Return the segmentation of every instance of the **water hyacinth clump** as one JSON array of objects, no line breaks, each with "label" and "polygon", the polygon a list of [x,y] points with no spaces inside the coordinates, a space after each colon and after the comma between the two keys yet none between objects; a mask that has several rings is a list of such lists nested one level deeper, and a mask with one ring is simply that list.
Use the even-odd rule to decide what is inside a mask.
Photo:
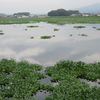
[{"label": "water hyacinth clump", "polygon": [[32,39],[35,37],[30,37]]},{"label": "water hyacinth clump", "polygon": [[0,33],[0,35],[4,35],[4,33]]},{"label": "water hyacinth clump", "polygon": [[73,26],[73,28],[85,28],[87,26]]},{"label": "water hyacinth clump", "polygon": [[30,28],[38,27],[40,26],[34,26],[30,25],[32,26],[26,26]]},{"label": "water hyacinth clump", "polygon": [[27,29],[24,30],[27,31]]},{"label": "water hyacinth clump", "polygon": [[47,67],[46,68],[46,74],[50,75],[51,77],[52,75],[51,80],[54,82],[58,82],[58,85],[56,85],[52,92],[51,91],[50,96],[47,97],[46,100],[85,100],[89,99],[93,100],[95,99],[99,100],[100,96],[100,88],[96,86],[91,87],[85,82],[80,81],[79,78],[83,78],[85,79],[94,81],[98,79],[99,78],[100,80],[100,65],[99,61],[98,63],[93,63],[87,64],[81,61],[75,62],[68,60],[69,61],[62,60],[58,62],[53,66]]},{"label": "water hyacinth clump", "polygon": [[95,28],[97,27],[93,27],[91,28]]},{"label": "water hyacinth clump", "polygon": [[[39,71],[41,71],[42,67],[41,65],[36,64],[32,64],[27,61],[23,61],[17,62],[15,60],[11,59],[12,60],[2,59],[0,62],[0,98],[1,100],[5,100],[5,98],[10,98],[6,100],[35,100],[34,96],[38,91],[42,92],[45,90],[50,92],[50,95],[46,96],[47,97],[43,100],[99,100],[100,98],[100,87],[94,86],[90,87],[90,85],[86,82],[81,81],[80,78],[85,79],[93,81],[99,80],[100,78],[100,62],[88,63],[88,64],[84,62],[80,61],[75,62],[73,61],[67,60],[62,60],[58,62],[53,66],[49,66],[45,67],[45,69],[44,73],[40,73]],[[47,83],[43,83],[43,84],[39,81],[37,80],[41,80],[41,79],[46,77],[48,75],[52,78],[50,79],[52,82],[56,82],[56,85],[51,84]],[[40,100],[41,100],[41,96],[40,95]]]},{"label": "water hyacinth clump", "polygon": [[72,36],[72,34],[69,35]]},{"label": "water hyacinth clump", "polygon": [[58,31],[60,29],[54,29],[54,31]]},{"label": "water hyacinth clump", "polygon": [[39,38],[44,39],[49,39],[53,36],[42,36]]},{"label": "water hyacinth clump", "polygon": [[[37,71],[42,69],[42,66],[37,64],[30,64],[30,63],[26,61],[16,62],[17,61],[10,59],[12,60],[2,59],[0,62],[0,96],[2,99],[0,100],[4,100],[4,98],[11,98],[11,100],[17,100],[21,99],[25,100],[29,100],[31,99],[27,99],[25,98],[30,98],[31,94],[36,93],[38,90],[43,88],[44,86],[37,80],[43,77],[45,77],[45,75],[38,72]],[[34,97],[33,99],[35,100]]]},{"label": "water hyacinth clump", "polygon": [[97,28],[97,30],[100,30],[100,28]]},{"label": "water hyacinth clump", "polygon": [[77,34],[80,36],[87,36],[89,35],[83,34]]},{"label": "water hyacinth clump", "polygon": [[1,33],[3,31],[1,30],[0,30]]}]

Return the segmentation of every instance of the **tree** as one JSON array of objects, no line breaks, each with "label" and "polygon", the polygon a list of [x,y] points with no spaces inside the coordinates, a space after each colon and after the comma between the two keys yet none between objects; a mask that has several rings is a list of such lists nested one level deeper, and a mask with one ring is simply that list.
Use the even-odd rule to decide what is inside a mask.
[{"label": "tree", "polygon": [[75,10],[70,10],[68,11],[64,9],[56,9],[58,10],[53,10],[49,12],[48,11],[48,16],[70,16],[72,14],[80,14],[79,11]]},{"label": "tree", "polygon": [[29,16],[31,14],[28,12],[17,12],[19,13],[15,13],[12,15],[17,16]]}]

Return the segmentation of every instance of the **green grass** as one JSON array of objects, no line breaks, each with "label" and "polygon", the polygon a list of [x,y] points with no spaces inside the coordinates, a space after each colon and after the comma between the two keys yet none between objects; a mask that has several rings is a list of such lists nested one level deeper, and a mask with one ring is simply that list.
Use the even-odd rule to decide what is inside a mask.
[{"label": "green grass", "polygon": [[40,26],[34,26],[30,25],[32,26],[26,26],[30,28],[38,27]]},{"label": "green grass", "polygon": [[39,38],[44,39],[50,39],[52,37],[50,36],[42,36]]},{"label": "green grass", "polygon": [[73,26],[73,28],[85,28],[87,26]]}]

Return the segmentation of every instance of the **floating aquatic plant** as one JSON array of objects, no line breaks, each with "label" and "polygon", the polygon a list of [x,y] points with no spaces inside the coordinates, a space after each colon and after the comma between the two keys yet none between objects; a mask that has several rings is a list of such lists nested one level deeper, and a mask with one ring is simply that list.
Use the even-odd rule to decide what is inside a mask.
[{"label": "floating aquatic plant", "polygon": [[[100,98],[100,88],[95,86],[91,87],[89,85],[87,82],[83,82],[79,79],[81,78],[93,81],[95,81],[98,79],[100,79],[100,62],[88,63],[87,63],[80,61],[75,62],[70,60],[62,60],[58,62],[53,66],[49,66],[45,68],[45,72],[43,74],[37,71],[42,69],[42,66],[38,64],[32,64],[27,61],[23,61],[17,62],[15,60],[11,59],[12,60],[3,59],[1,60],[0,61],[0,99],[3,100],[35,100],[34,96],[37,91],[38,93],[38,89],[41,93],[44,90],[50,91],[50,95],[46,97],[46,99],[44,100],[99,100]],[[57,85],[54,86],[47,83],[41,84],[39,80],[44,77],[46,77],[45,74],[50,75],[51,77],[51,81],[56,82],[57,82]]]},{"label": "floating aquatic plant", "polygon": [[97,28],[97,30],[100,30],[100,28]]},{"label": "floating aquatic plant", "polygon": [[72,34],[69,35],[72,36]]},{"label": "floating aquatic plant", "polygon": [[97,27],[93,27],[91,28],[95,28]]},{"label": "floating aquatic plant", "polygon": [[73,28],[85,28],[87,26],[73,26]]},{"label": "floating aquatic plant", "polygon": [[4,33],[0,33],[0,35],[4,35]]},{"label": "floating aquatic plant", "polygon": [[52,37],[50,36],[41,36],[41,39],[50,39]]},{"label": "floating aquatic plant", "polygon": [[54,31],[58,31],[60,29],[54,29]]},{"label": "floating aquatic plant", "polygon": [[32,39],[35,37],[30,37]]},{"label": "floating aquatic plant", "polygon": [[27,29],[24,30],[27,31]]},{"label": "floating aquatic plant", "polygon": [[80,36],[87,36],[89,35],[83,34],[77,34]]},{"label": "floating aquatic plant", "polygon": [[32,26],[26,26],[30,28],[38,27],[40,26],[34,26],[30,25]]}]

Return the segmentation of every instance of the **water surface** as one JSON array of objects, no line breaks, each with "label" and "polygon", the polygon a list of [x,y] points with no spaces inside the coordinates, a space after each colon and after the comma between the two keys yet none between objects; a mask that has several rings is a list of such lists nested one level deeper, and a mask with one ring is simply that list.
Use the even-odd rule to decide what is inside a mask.
[{"label": "water surface", "polygon": [[[40,23],[22,24],[4,25],[0,25],[0,30],[2,30],[4,34],[5,35],[0,35],[0,59],[5,58],[10,59],[12,58],[16,60],[16,61],[27,60],[32,63],[36,63],[40,64],[44,66],[54,65],[57,62],[64,59],[64,60],[83,61],[87,63],[94,62],[94,61],[99,62],[100,60],[100,45],[99,47],[100,39],[100,30],[97,30],[91,27],[95,27],[100,28],[99,26],[100,26],[99,24],[67,24],[63,25],[49,24],[42,22]],[[41,36],[43,36],[46,35],[52,36],[55,35],[55,37],[53,37],[50,39],[40,39]],[[86,28],[83,28],[79,29],[73,28],[73,26],[86,26]],[[29,26],[29,25],[40,26],[38,27],[30,28],[26,27]],[[77,34],[85,34],[89,36],[80,36]],[[59,29],[59,31],[54,31],[55,27],[57,29]],[[30,39],[30,37],[34,37],[34,39]],[[72,36],[69,35],[72,34]]]}]

